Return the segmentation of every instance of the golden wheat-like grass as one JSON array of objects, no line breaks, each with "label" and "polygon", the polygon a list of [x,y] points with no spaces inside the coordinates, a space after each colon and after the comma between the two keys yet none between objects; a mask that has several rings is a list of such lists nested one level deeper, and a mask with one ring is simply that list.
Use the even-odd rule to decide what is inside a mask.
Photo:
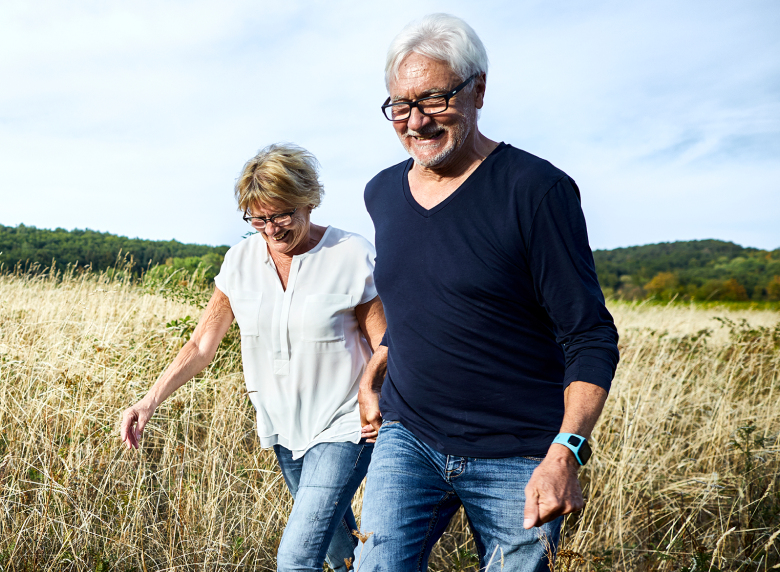
[{"label": "golden wheat-like grass", "polygon": [[[117,441],[119,413],[142,396],[182,345],[182,319],[200,312],[194,307],[169,301],[136,285],[121,272],[29,277],[17,274],[0,277],[0,570],[275,570],[275,552],[292,503],[271,452],[258,449],[251,406],[245,392],[234,333],[209,368],[164,403],[146,429],[141,452],[127,451]],[[568,518],[557,570],[769,570],[778,563],[780,412],[780,332],[777,312],[614,303],[611,307],[621,332],[622,358],[607,407],[594,435],[594,458],[581,475],[588,503],[584,511]],[[432,570],[473,570],[475,565],[465,517],[460,512],[433,553]],[[353,503],[359,515],[360,490]]]}]

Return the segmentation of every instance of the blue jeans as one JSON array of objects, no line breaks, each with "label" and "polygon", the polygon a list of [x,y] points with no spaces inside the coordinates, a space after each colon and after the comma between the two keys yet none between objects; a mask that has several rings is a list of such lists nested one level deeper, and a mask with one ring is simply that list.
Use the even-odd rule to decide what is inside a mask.
[{"label": "blue jeans", "polygon": [[441,454],[419,440],[400,423],[385,421],[380,430],[369,470],[362,511],[362,533],[374,532],[362,548],[356,549],[355,558],[361,572],[407,572],[427,570],[429,556],[434,544],[441,536],[459,507],[463,505],[477,547],[481,570],[487,566],[498,547],[489,570],[500,571],[503,556],[503,572],[540,572],[548,570],[545,543],[540,537],[544,535],[553,552],[558,542],[562,517],[537,528],[526,530],[522,527],[524,516],[525,486],[542,459],[515,457],[499,459],[460,457]]},{"label": "blue jeans", "polygon": [[352,558],[357,539],[351,534],[357,527],[351,507],[352,497],[366,474],[374,444],[361,443],[324,443],[313,446],[301,459],[293,460],[291,451],[276,444],[274,448],[285,481],[294,499],[294,504],[278,550],[277,571],[322,571],[326,555],[329,566],[335,571],[344,572],[348,569],[343,559]]}]

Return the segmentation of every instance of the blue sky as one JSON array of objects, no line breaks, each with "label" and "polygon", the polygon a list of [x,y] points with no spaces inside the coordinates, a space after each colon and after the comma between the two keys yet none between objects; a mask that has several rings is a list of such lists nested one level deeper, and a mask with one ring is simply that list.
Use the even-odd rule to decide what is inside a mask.
[{"label": "blue sky", "polygon": [[0,9],[0,224],[93,229],[135,237],[215,244],[235,244],[247,230],[235,208],[232,187],[243,163],[271,141],[293,141],[311,150],[320,159],[326,196],[313,221],[356,231],[373,240],[373,227],[361,201],[364,184],[378,171],[407,157],[379,108],[385,97],[383,66],[387,45],[404,24],[427,13],[443,10],[466,19],[482,38],[490,56],[486,101],[480,122],[482,132],[547,159],[573,177],[581,188],[592,248],[609,248],[665,241],[716,238],[767,249],[780,247],[780,20],[780,3],[774,0],[668,2],[490,1],[420,1],[391,10],[386,3],[331,0],[327,2],[85,0],[78,3],[4,1]]}]

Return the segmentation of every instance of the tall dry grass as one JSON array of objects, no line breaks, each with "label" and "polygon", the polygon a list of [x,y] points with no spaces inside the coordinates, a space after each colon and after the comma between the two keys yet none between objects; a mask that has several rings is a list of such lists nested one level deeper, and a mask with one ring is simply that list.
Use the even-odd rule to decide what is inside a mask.
[{"label": "tall dry grass", "polygon": [[[33,277],[0,275],[0,570],[274,570],[274,555],[292,502],[271,453],[257,448],[252,411],[243,386],[235,331],[231,332],[213,364],[166,402],[146,429],[141,452],[125,451],[115,434],[121,410],[141,397],[180,347],[199,310],[140,288],[120,272]],[[585,511],[568,518],[557,570],[770,570],[780,562],[779,407],[780,318],[776,312],[618,304],[611,307],[621,330],[622,359],[605,412],[594,436],[594,458],[581,474],[588,502]],[[471,570],[476,565],[464,515],[458,514],[433,554],[432,570]]]}]

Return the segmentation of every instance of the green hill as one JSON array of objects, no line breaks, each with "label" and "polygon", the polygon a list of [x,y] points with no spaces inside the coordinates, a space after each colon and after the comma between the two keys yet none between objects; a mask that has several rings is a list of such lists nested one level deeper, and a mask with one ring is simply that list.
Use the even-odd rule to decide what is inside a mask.
[{"label": "green hill", "polygon": [[675,296],[684,299],[707,300],[780,300],[780,249],[769,251],[743,247],[733,243],[717,240],[701,240],[653,244],[608,250],[595,250],[594,256],[600,283],[606,294],[629,299],[642,299],[651,296],[662,299],[670,299]]},{"label": "green hill", "polygon": [[89,230],[41,229],[31,226],[21,225],[14,227],[0,225],[0,261],[7,272],[20,263],[28,268],[36,264],[42,267],[49,267],[54,260],[58,266],[74,265],[80,267],[91,267],[95,270],[104,270],[115,265],[120,254],[125,257],[133,273],[138,274],[147,267],[166,263],[170,266],[195,269],[200,261],[213,266],[218,270],[228,246],[213,246],[181,243],[177,241],[156,241],[130,238]]}]

